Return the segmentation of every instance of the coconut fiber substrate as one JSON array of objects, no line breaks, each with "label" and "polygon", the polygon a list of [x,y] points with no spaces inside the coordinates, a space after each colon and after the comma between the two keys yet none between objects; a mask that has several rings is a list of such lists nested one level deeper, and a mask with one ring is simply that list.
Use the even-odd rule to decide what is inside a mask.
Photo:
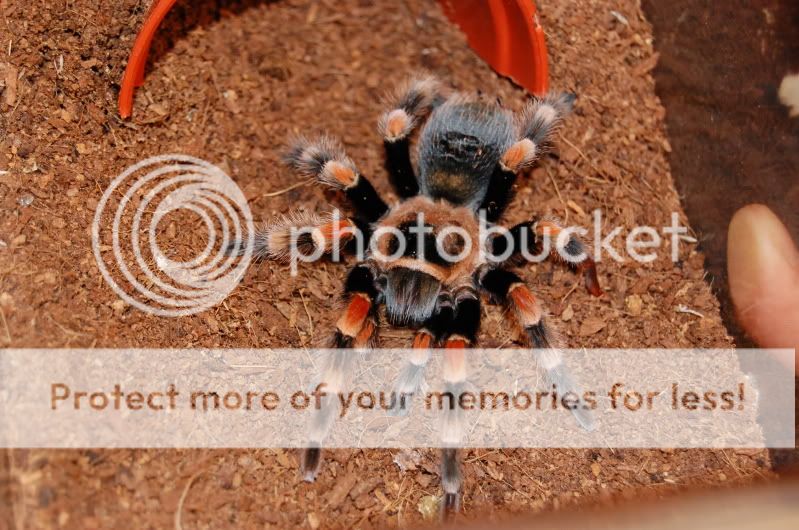
[{"label": "coconut fiber substrate", "polygon": [[[508,108],[519,109],[528,95],[481,62],[435,2],[359,0],[179,2],[154,41],[145,86],[137,92],[132,120],[119,119],[115,102],[127,55],[149,5],[145,0],[0,0],[0,66],[5,84],[0,103],[0,344],[4,347],[300,347],[321,344],[334,325],[346,264],[305,265],[294,279],[285,265],[267,263],[252,266],[237,289],[221,304],[204,313],[178,318],[159,318],[124,305],[100,276],[91,248],[91,222],[103,189],[126,167],[149,156],[179,151],[221,166],[243,190],[258,221],[297,207],[318,212],[337,200],[334,192],[303,183],[280,162],[280,154],[291,134],[327,131],[341,137],[347,151],[384,197],[395,200],[385,175],[381,142],[375,126],[384,93],[418,70],[431,72],[458,89],[498,95]],[[439,490],[437,450],[331,450],[315,483],[301,482],[294,450],[10,450],[0,462],[0,528],[289,528],[385,528],[422,524]],[[670,146],[663,126],[664,114],[650,73],[656,64],[651,28],[635,0],[557,0],[543,3],[538,10],[547,33],[552,88],[577,93],[576,108],[556,140],[556,151],[520,180],[506,222],[516,223],[532,215],[555,214],[569,224],[591,225],[590,211],[601,209],[609,226],[666,225],[674,211],[685,221],[666,159]],[[607,450],[466,450],[463,454],[465,479],[462,508],[466,518],[548,510],[633,497],[670,495],[688,486],[740,484],[772,475],[766,450]],[[592,299],[569,270],[551,263],[523,266],[520,273],[545,303],[567,347],[729,347],[732,343],[720,321],[718,304],[704,278],[703,255],[686,242],[676,264],[665,255],[650,263],[603,261],[598,268],[606,295]],[[513,344],[498,308],[488,307],[479,338],[486,348]],[[182,248],[204,248],[198,226],[162,227]],[[410,333],[388,328],[381,335],[382,346],[409,345]]]}]

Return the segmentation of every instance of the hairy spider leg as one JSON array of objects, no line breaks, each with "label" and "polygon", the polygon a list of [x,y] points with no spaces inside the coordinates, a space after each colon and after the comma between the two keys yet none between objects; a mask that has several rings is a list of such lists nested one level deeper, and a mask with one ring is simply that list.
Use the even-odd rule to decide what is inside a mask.
[{"label": "hairy spider leg", "polygon": [[335,189],[342,190],[354,207],[358,216],[369,222],[374,222],[386,213],[388,207],[365,176],[361,175],[354,163],[346,154],[338,141],[330,137],[323,136],[314,140],[299,137],[285,156],[285,162],[301,175],[314,179]]},{"label": "hairy spider leg", "polygon": [[253,259],[258,260],[270,260],[287,261],[295,252],[303,256],[330,255],[334,262],[340,261],[344,253],[350,253],[352,244],[357,243],[361,245],[367,244],[366,239],[370,233],[368,225],[351,218],[335,218],[329,215],[321,216],[298,212],[278,217],[263,226],[256,229],[253,242]]},{"label": "hairy spider leg", "polygon": [[[558,248],[559,238],[564,229],[557,220],[551,219],[537,220],[533,219],[515,225],[509,229],[507,237],[499,234],[491,239],[491,252],[493,256],[504,256],[503,263],[513,262],[524,256],[523,249],[527,251],[527,256],[537,257],[543,251],[542,247],[545,237],[549,239],[549,257],[568,266],[573,272],[582,273],[587,291],[596,298],[604,293],[600,286],[595,263],[584,243],[576,233],[570,231],[562,244],[562,248]],[[561,254],[561,250],[569,256],[568,260]]]},{"label": "hairy spider leg", "polygon": [[311,420],[308,446],[304,449],[301,460],[301,474],[304,480],[310,482],[315,480],[321,465],[321,454],[323,441],[338,414],[338,401],[334,397],[338,392],[343,391],[347,381],[351,374],[354,362],[354,353],[351,348],[357,350],[371,347],[377,332],[376,302],[378,295],[373,268],[370,263],[361,263],[351,270],[345,283],[344,294],[346,309],[337,322],[331,345],[334,350],[327,353],[321,365],[318,379],[314,387],[323,383],[327,394],[326,398],[312,415]]},{"label": "hairy spider leg", "polygon": [[451,400],[449,409],[444,411],[444,419],[442,427],[442,440],[444,447],[441,452],[441,482],[444,493],[444,500],[442,504],[442,516],[446,520],[459,510],[462,479],[457,447],[460,445],[464,431],[465,418],[460,405],[460,398],[466,386],[466,368],[465,349],[476,344],[481,319],[480,298],[473,285],[465,285],[455,290],[454,297],[455,301],[454,316],[448,333],[442,338],[444,345],[444,381]]},{"label": "hairy spider leg", "polygon": [[[559,393],[563,394],[570,392],[581,395],[579,386],[570,373],[564,362],[562,353],[558,349],[557,339],[554,332],[546,322],[543,308],[534,295],[520,277],[511,271],[498,268],[492,268],[483,273],[480,282],[482,288],[497,301],[505,306],[513,316],[520,329],[523,343],[536,351],[540,367],[544,370],[549,382],[557,387]],[[579,406],[571,410],[576,420],[585,430],[592,431],[595,427],[593,416],[590,411]]]},{"label": "hairy spider leg", "polygon": [[390,109],[382,114],[378,122],[378,129],[383,139],[386,158],[386,167],[392,184],[401,198],[413,197],[419,193],[419,186],[410,155],[410,136],[429,114],[434,107],[444,100],[441,85],[433,76],[413,78],[400,87],[389,99],[388,104]]},{"label": "hairy spider leg", "polygon": [[543,98],[533,98],[517,117],[517,127],[519,140],[514,143],[505,151],[493,172],[487,192],[480,207],[486,211],[486,220],[496,222],[504,212],[513,196],[513,186],[519,172],[530,167],[545,153],[551,150],[554,137],[562,120],[571,110],[575,97],[571,94],[561,94],[557,95],[549,95]]}]

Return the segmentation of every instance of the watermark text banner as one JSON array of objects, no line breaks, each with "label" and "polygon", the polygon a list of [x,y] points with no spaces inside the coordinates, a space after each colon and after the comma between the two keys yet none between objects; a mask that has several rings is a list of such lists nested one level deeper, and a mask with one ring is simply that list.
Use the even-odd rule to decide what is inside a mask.
[{"label": "watermark text banner", "polygon": [[[116,349],[0,349],[0,444],[4,447],[84,448],[89,447],[305,447],[311,442],[330,447],[700,447],[792,447],[794,440],[794,376],[775,357],[793,358],[793,351],[708,349],[660,350],[613,349],[542,351],[519,349],[475,350],[443,354],[443,350],[431,350],[428,362],[417,351],[380,349],[371,351],[283,349],[234,350]],[[465,359],[465,372],[456,361],[461,352]]]}]

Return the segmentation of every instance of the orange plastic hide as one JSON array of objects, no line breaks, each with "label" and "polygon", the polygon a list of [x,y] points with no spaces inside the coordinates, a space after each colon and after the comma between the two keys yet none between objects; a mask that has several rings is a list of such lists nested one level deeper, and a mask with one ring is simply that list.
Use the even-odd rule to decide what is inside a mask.
[{"label": "orange plastic hide", "polygon": [[[499,74],[507,76],[534,94],[544,94],[548,87],[548,66],[544,32],[539,22],[533,0],[439,0],[445,14],[464,32],[471,47]],[[177,0],[155,0],[147,17],[134,43],[122,81],[118,104],[120,115],[124,118],[131,116],[135,88],[143,85],[145,68],[153,38],[159,26]]]}]

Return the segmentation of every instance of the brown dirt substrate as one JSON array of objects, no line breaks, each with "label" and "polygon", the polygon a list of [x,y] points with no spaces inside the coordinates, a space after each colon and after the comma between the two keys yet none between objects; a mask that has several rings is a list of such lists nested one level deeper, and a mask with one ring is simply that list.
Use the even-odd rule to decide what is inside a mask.
[{"label": "brown dirt substrate", "polygon": [[[176,10],[158,40],[146,86],[138,92],[133,120],[123,123],[116,115],[117,83],[147,2],[19,2],[4,0],[2,8],[2,59],[19,77],[14,97],[0,102],[0,206],[1,345],[17,347],[281,347],[317,344],[331,327],[345,265],[308,268],[292,281],[285,266],[256,265],[225,303],[203,314],[180,318],[158,318],[115,305],[117,298],[102,280],[90,248],[90,225],[96,204],[111,179],[130,164],[151,155],[182,151],[223,166],[243,189],[256,216],[263,219],[300,205],[315,211],[338,199],[334,194],[309,185],[272,197],[265,195],[298,182],[277,160],[290,132],[327,130],[342,137],[350,154],[385,196],[389,196],[375,124],[384,90],[423,67],[461,88],[499,94],[506,105],[518,109],[525,94],[494,74],[468,48],[434,3],[418,0],[393,3],[364,0],[260,2],[203,2]],[[0,505],[0,527],[157,528],[172,526],[182,493],[188,488],[181,511],[184,528],[407,526],[420,521],[419,501],[438,491],[436,451],[425,451],[416,469],[400,473],[389,450],[332,451],[315,485],[299,482],[294,452],[275,450],[146,450],[22,451],[7,451],[1,487],[12,502]],[[592,209],[602,208],[609,225],[667,224],[671,211],[681,211],[664,153],[670,148],[663,130],[663,109],[654,92],[651,30],[634,0],[585,2],[549,2],[541,14],[548,35],[553,85],[579,94],[576,112],[563,130],[559,153],[521,180],[507,222],[546,212],[588,226]],[[544,510],[638,495],[665,495],[690,485],[736,484],[771,475],[766,451],[552,450],[475,450],[466,452],[464,510],[467,515]],[[666,258],[648,264],[603,262],[600,279],[608,294],[600,299],[589,299],[573,275],[551,264],[526,267],[521,272],[547,303],[568,346],[605,347],[729,346],[716,301],[704,280],[703,256],[686,245],[676,266]],[[484,346],[498,346],[511,340],[497,310],[490,307],[480,335]],[[391,329],[381,334],[386,345],[407,344],[408,334]],[[180,244],[201,249],[201,237],[180,229]],[[348,476],[358,477],[347,495],[331,492]],[[676,311],[677,306],[691,307],[705,317]],[[624,14],[626,23],[612,17],[612,9]]]}]

